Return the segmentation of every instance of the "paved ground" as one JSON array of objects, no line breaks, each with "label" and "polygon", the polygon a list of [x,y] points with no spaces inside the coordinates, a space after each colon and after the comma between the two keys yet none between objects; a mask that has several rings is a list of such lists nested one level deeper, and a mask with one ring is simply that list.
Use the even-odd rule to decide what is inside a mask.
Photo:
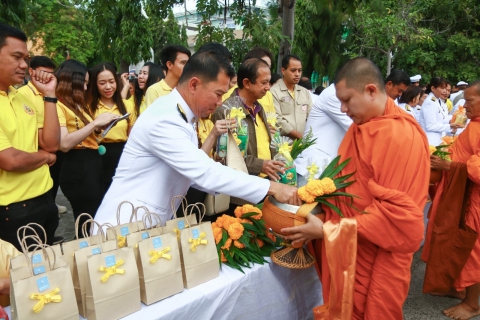
[{"label": "paved ground", "polygon": [[[423,277],[425,270],[425,264],[419,259],[420,251],[415,254],[415,256],[412,265],[412,280],[409,295],[404,306],[404,318],[407,320],[424,320],[449,319],[440,312],[443,310],[456,304],[460,301],[458,299],[434,297],[430,295],[426,295],[422,294]],[[70,240],[74,238],[74,221],[71,207],[68,201],[63,195],[60,190],[57,196],[57,204],[64,205],[68,207],[68,212],[61,215],[60,220],[59,227],[57,230],[57,235],[64,236],[66,240]],[[387,320],[380,317],[377,320]],[[475,318],[476,319],[480,320],[480,316]]]}]

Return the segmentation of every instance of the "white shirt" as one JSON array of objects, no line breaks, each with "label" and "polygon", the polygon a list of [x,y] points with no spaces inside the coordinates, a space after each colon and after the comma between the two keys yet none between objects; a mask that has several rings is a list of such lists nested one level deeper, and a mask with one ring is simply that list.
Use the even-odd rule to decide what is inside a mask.
[{"label": "white shirt", "polygon": [[420,114],[421,107],[417,105],[416,107],[412,107],[409,105],[405,103],[399,103],[398,107],[402,110],[406,112],[411,115],[418,121],[419,117],[419,112]]},{"label": "white shirt", "polygon": [[336,92],[334,84],[332,84],[325,89],[315,101],[308,117],[304,136],[312,128],[313,137],[318,139],[315,144],[301,153],[295,161],[298,173],[302,175],[307,175],[308,158],[314,158],[319,166],[323,166],[323,160],[332,160],[337,156],[339,146],[346,132],[352,123],[352,121],[346,114],[341,112],[341,104],[336,96]]},{"label": "white shirt", "polygon": [[427,97],[422,105],[420,113],[420,123],[422,127],[425,131],[428,139],[429,145],[437,146],[441,143],[441,139],[446,133],[451,131],[450,125],[449,123],[452,117],[452,116],[448,114],[448,109],[445,103],[441,101],[441,99],[436,98],[432,92]]},{"label": "white shirt", "polygon": [[[191,121],[195,116],[178,91],[174,89],[169,95],[158,98],[138,119],[130,135],[125,147],[110,188],[106,194],[101,205],[96,214],[95,220],[100,223],[110,222],[116,225],[116,212],[118,204],[122,201],[130,201],[136,206],[145,206],[152,212],[158,213],[163,222],[172,218],[171,199],[175,196],[185,194],[191,185],[198,189],[211,193],[218,192],[244,199],[252,203],[259,203],[267,193],[270,185],[268,180],[246,174],[235,170],[214,161],[203,151],[198,148],[197,134]],[[128,222],[131,209],[125,205],[122,209],[122,223]],[[189,122],[185,121],[177,107],[177,103],[181,106]]]},{"label": "white shirt", "polygon": [[450,95],[450,100],[453,102],[456,96],[462,93],[464,91],[462,90],[457,91],[459,92],[453,93]]}]

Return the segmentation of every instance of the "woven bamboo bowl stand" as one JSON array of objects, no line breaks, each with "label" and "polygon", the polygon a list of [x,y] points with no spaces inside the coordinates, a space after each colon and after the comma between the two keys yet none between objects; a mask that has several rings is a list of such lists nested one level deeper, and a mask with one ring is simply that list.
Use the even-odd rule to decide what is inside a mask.
[{"label": "woven bamboo bowl stand", "polygon": [[315,258],[305,249],[303,244],[292,246],[281,232],[282,228],[297,226],[305,224],[307,220],[306,216],[310,213],[314,214],[318,214],[322,211],[319,206],[315,207],[312,205],[295,206],[281,203],[269,196],[265,199],[262,210],[262,216],[268,228],[271,228],[274,234],[284,240],[283,247],[271,253],[271,258],[274,263],[287,268],[296,269],[302,269],[310,267],[315,263]]}]

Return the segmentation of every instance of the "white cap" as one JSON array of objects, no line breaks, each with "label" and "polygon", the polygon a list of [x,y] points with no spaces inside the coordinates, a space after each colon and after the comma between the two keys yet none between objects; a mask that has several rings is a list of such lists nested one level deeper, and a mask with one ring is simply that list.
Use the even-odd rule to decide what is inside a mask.
[{"label": "white cap", "polygon": [[419,82],[422,77],[420,76],[422,75],[416,75],[412,77],[410,77],[410,81],[413,83]]},{"label": "white cap", "polygon": [[457,83],[457,86],[468,85],[468,83],[463,81],[461,81]]}]

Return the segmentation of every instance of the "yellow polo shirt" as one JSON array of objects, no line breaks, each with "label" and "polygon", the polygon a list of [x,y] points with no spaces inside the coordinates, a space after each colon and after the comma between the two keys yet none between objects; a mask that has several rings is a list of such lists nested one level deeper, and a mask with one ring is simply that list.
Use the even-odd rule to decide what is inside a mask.
[{"label": "yellow polo shirt", "polygon": [[[257,100],[262,106],[265,112],[275,112],[275,109],[273,100],[273,96],[270,91],[267,91],[265,96],[258,100]],[[238,86],[233,86],[235,87],[230,88],[228,92],[222,96],[222,101],[224,101],[229,98],[234,91],[234,90],[238,88]]]},{"label": "yellow polo shirt", "polygon": [[150,106],[156,99],[162,96],[164,96],[170,93],[173,89],[168,86],[168,85],[163,78],[161,81],[154,84],[149,87],[146,92],[145,97],[146,107]]},{"label": "yellow polo shirt", "polygon": [[[127,100],[123,100],[127,111],[130,115],[128,119],[120,121],[109,131],[105,137],[102,142],[107,143],[126,142],[128,138],[128,129],[133,127],[136,119],[134,110],[134,106],[132,102]],[[99,101],[97,110],[95,115],[95,119],[99,115],[105,113],[112,113],[117,115],[122,116],[117,106],[115,104],[111,109],[107,106],[101,101]]]},{"label": "yellow polo shirt", "polygon": [[18,89],[18,93],[21,94],[31,101],[32,101],[34,107],[37,113],[37,120],[40,120],[40,122],[37,122],[38,128],[43,128],[44,124],[44,105],[43,96],[31,82],[30,80],[27,84]]},{"label": "yellow polo shirt", "polygon": [[[31,153],[38,152],[38,123],[43,123],[43,117],[39,116],[35,110],[33,103],[28,97],[21,94],[13,87],[10,87],[8,93],[4,91],[0,91],[0,151],[12,148]],[[44,194],[52,188],[53,183],[49,171],[48,165],[45,164],[40,167],[30,172],[8,172],[0,169],[0,206],[4,206],[25,200],[31,199]]]},{"label": "yellow polo shirt", "polygon": [[[142,96],[142,101],[140,105],[139,112],[139,116],[147,107],[145,99],[145,96]],[[135,102],[133,94],[127,101],[131,102],[133,106],[133,107],[135,111]],[[134,113],[135,115],[135,112]]]},{"label": "yellow polo shirt", "polygon": [[[81,129],[85,126],[81,119],[77,117],[73,111],[72,111],[62,103],[59,100],[57,103],[57,112],[59,120],[60,127],[66,127],[69,133],[77,131]],[[76,146],[75,145],[74,149],[98,149],[98,144],[95,136],[93,131],[89,136]],[[91,122],[93,121],[91,117],[85,112],[82,114]]]}]

